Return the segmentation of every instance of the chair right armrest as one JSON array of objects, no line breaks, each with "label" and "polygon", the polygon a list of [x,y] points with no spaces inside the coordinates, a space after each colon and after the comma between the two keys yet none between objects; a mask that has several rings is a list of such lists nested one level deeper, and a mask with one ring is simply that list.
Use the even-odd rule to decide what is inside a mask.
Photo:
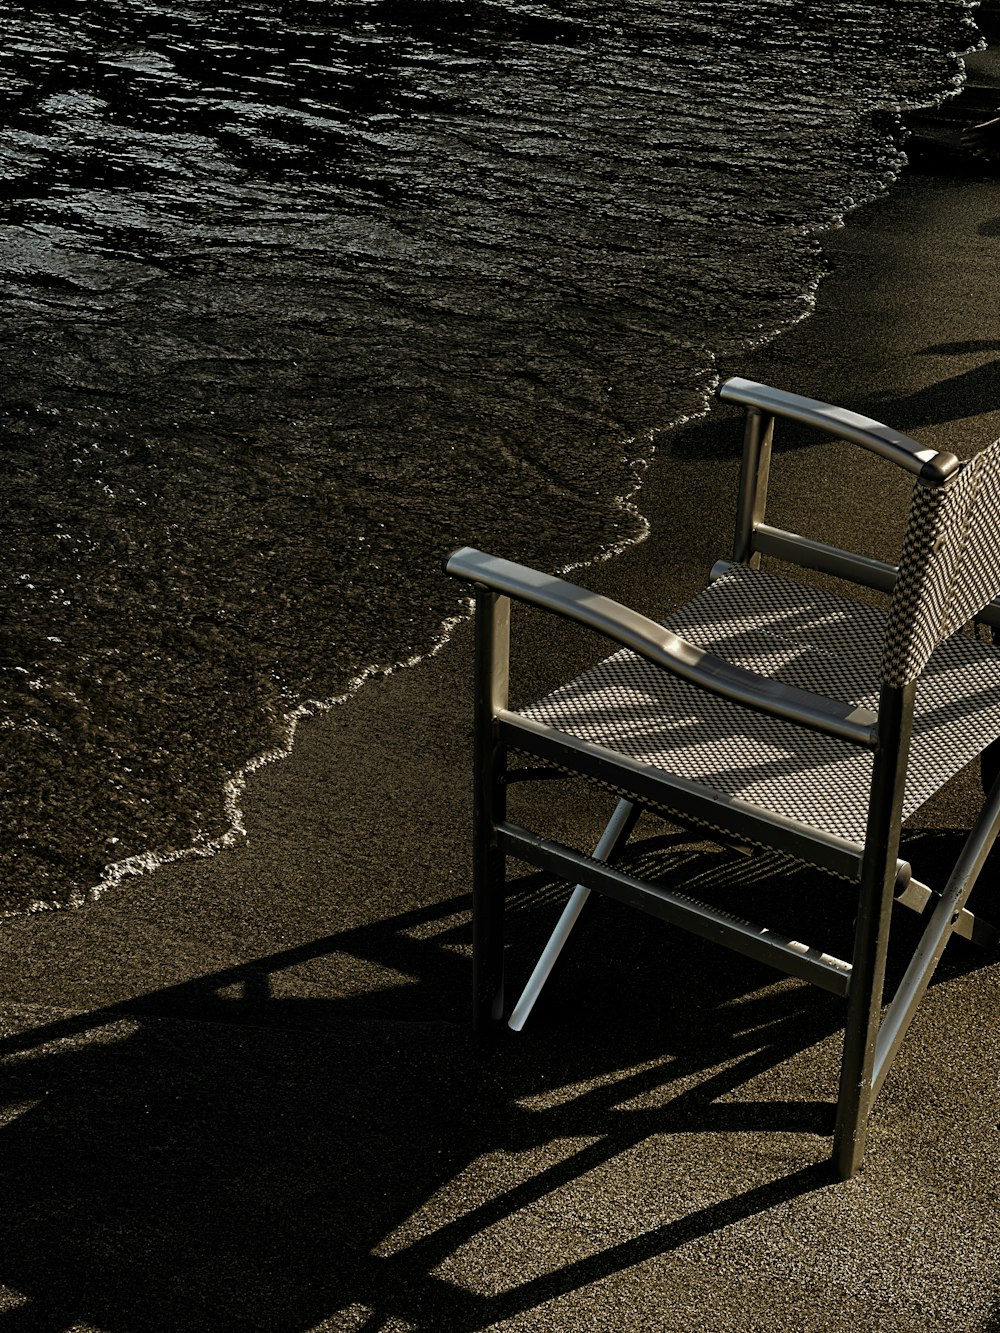
[{"label": "chair right armrest", "polygon": [[939,486],[955,473],[960,466],[958,458],[950,453],[932,449],[882,423],[828,403],[789,393],[749,380],[736,377],[726,380],[716,391],[720,400],[752,408],[770,415],[798,421],[832,436],[852,442],[910,472],[926,484]]}]

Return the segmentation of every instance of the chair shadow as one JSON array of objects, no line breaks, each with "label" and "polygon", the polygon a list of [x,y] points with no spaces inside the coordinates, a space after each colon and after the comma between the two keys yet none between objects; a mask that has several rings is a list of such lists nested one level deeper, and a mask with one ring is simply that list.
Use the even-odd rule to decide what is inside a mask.
[{"label": "chair shadow", "polygon": [[[994,413],[1000,400],[1000,361],[993,355],[984,363],[905,395],[884,395],[859,404],[856,410],[892,424],[895,428],[908,432],[950,421]],[[920,354],[967,354],[997,350],[996,345],[954,344],[928,347]],[[983,446],[989,443],[989,439],[981,441]]]},{"label": "chair shadow", "polygon": [[[919,351],[920,356],[983,356],[983,362],[906,394],[881,393],[855,398],[843,405],[906,433],[915,432],[947,422],[996,413],[1000,397],[1000,339],[984,339],[930,344]],[[693,460],[734,457],[735,443],[734,424],[740,420],[738,410],[734,408],[729,412],[718,412],[680,428],[670,440],[671,456]],[[815,446],[819,437],[814,431],[783,420],[776,446],[781,452]],[[982,439],[982,448],[991,443],[990,439]]]},{"label": "chair shadow", "polygon": [[[677,936],[600,899],[525,1034],[480,1042],[456,1016],[468,989],[466,900],[458,898],[319,940],[86,1015],[44,1021],[25,1008],[19,1029],[0,1038],[4,1093],[0,1108],[0,1331],[54,1333],[83,1323],[106,1330],[309,1329],[336,1315],[355,1328],[482,1329],[832,1183],[827,1157],[833,1100],[737,1099],[739,1088],[832,1036],[841,1024],[841,1002],[797,983],[778,982],[760,966]],[[569,1243],[546,1272],[530,1274],[491,1294],[447,1277],[449,1257],[591,1173],[606,1169],[655,1137],[744,1133],[802,1135],[804,1165],[779,1175],[766,1155],[731,1180],[731,1195],[677,1215],[665,1180],[663,1221],[583,1255]],[[283,971],[335,953],[350,953],[406,973],[410,984],[345,1000],[285,999],[275,994]],[[511,909],[522,943],[511,950],[511,971],[523,974],[554,913],[552,885],[533,875],[512,885]],[[735,891],[723,871],[737,854],[708,850],[703,882],[724,896]],[[467,1172],[489,1154],[514,1155],[523,1168],[516,1178],[479,1172],[470,1188]],[[663,853],[662,839],[636,847],[648,864]],[[619,963],[603,956],[613,930]]]}]

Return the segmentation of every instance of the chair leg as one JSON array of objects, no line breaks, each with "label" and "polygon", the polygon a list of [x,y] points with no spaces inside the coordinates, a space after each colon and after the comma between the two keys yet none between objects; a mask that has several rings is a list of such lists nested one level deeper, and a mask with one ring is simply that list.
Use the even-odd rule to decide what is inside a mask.
[{"label": "chair leg", "polygon": [[[516,1032],[522,1029],[590,895],[590,890],[577,884],[531,975],[509,1019],[508,1026]],[[595,849],[594,860],[610,861],[618,849],[626,843],[642,811],[628,800],[622,799],[618,804]]]},{"label": "chair leg", "polygon": [[834,1152],[837,1168],[844,1179],[850,1178],[862,1164],[869,1112],[950,936],[962,920],[964,904],[1000,832],[1000,782],[996,782],[962,850],[883,1021],[881,1005],[893,888],[888,866],[885,871],[876,928],[865,928],[865,920],[875,923],[875,897],[863,889],[850,991]]},{"label": "chair leg", "polygon": [[847,1010],[833,1154],[836,1167],[842,1179],[850,1179],[860,1168],[865,1150],[869,1115],[875,1095],[873,1080],[877,1037],[879,1031],[891,915],[895,896],[900,820],[915,689],[913,682],[901,688],[881,687],[879,718],[882,746],[876,754],[868,816],[867,844],[862,869]]},{"label": "chair leg", "polygon": [[[977,913],[973,913],[963,907],[956,915],[953,925],[953,933],[985,949],[993,950],[1000,946],[1000,929]],[[916,879],[910,878],[903,892],[896,895],[895,902],[921,915],[935,898],[940,899],[942,895]]]},{"label": "chair leg", "polygon": [[[1000,773],[1000,739],[994,741],[984,749],[980,756],[980,765],[981,781],[984,794],[988,796],[992,790]],[[1000,630],[992,629],[992,640],[994,644],[1000,644]]]},{"label": "chair leg", "polygon": [[491,773],[475,814],[473,842],[473,1028],[478,1031],[487,1030],[502,1021],[504,1005],[504,922],[506,858],[499,848],[495,830],[497,821],[503,818],[504,787]]},{"label": "chair leg", "polygon": [[497,837],[497,825],[506,818],[506,749],[497,736],[496,716],[508,703],[510,600],[476,586],[475,653],[473,837],[473,1026],[478,1032],[494,1026],[502,1020],[504,1004],[503,931],[506,861]]},{"label": "chair leg", "polygon": [[894,872],[885,874],[881,885],[876,884],[861,895],[848,1000],[833,1152],[836,1169],[842,1179],[851,1179],[861,1167],[866,1144],[868,1121],[874,1097],[873,1080],[875,1049],[881,1016],[881,1004],[895,879]]},{"label": "chair leg", "polygon": [[1000,832],[1000,782],[995,784],[957,859],[947,882],[882,1022],[877,1041],[873,1083],[876,1095],[890,1067],[951,935],[959,933],[964,918],[972,918],[973,925],[968,938],[983,940],[990,941],[997,935],[995,928],[973,917],[964,910],[964,904],[973,889]]}]

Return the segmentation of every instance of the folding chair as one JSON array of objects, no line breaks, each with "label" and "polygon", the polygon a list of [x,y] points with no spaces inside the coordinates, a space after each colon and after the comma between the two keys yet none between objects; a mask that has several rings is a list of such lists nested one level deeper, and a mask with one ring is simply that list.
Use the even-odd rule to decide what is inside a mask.
[{"label": "folding chair", "polygon": [[[1000,624],[1000,440],[965,464],[858,414],[741,379],[730,379],[718,396],[747,409],[733,557],[714,566],[706,589],[663,624],[553,576],[464,547],[446,559],[446,572],[474,584],[476,612],[473,934],[474,1023],[484,1029],[503,1018],[503,914],[506,858],[513,856],[577,887],[510,1020],[522,1025],[590,891],[597,891],[845,998],[846,1018],[833,1153],[838,1172],[848,1179],[861,1165],[870,1110],[952,932],[993,946],[999,933],[964,906],[1000,827],[1000,781],[994,784],[945,885],[932,892],[899,857],[901,823],[1000,735],[1000,649],[967,630],[971,619],[999,628]],[[643,810],[704,830],[722,843],[771,848],[854,884],[857,900],[852,957],[845,961],[641,878],[613,864]],[[898,567],[769,525],[764,516],[774,419],[787,418],[872,452],[916,477]],[[538,702],[515,711],[507,707],[510,599],[537,606],[599,633],[618,647],[615,654]],[[508,820],[505,791],[518,776],[509,754],[592,781],[620,800],[592,856]],[[882,1007],[890,913],[895,900],[930,916],[884,1017]],[[887,611],[760,569],[763,555],[889,594]]]}]

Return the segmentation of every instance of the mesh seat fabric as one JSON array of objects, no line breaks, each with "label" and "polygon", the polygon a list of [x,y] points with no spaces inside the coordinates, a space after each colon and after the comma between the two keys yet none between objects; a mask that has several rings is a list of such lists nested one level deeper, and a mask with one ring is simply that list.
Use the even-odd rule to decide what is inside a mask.
[{"label": "mesh seat fabric", "polygon": [[[647,765],[860,845],[864,841],[873,758],[867,750],[713,695],[624,649],[520,713],[525,717]],[[688,641],[736,665],[784,683],[877,711],[886,616],[874,608],[767,573],[738,566],[720,578],[664,624]],[[905,819],[1000,734],[1000,649],[958,632],[939,645],[931,655],[918,685],[911,754],[903,813]]]}]

